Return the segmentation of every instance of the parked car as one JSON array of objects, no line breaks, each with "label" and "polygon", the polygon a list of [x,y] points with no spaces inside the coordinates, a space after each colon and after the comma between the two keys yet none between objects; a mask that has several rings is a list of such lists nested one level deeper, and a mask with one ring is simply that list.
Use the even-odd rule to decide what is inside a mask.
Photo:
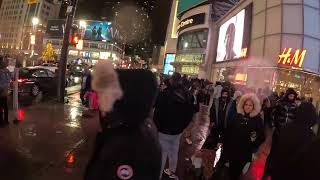
[{"label": "parked car", "polygon": [[35,67],[46,69],[49,70],[53,72],[55,72],[59,69],[58,68],[57,64],[49,63],[43,63],[42,65],[38,66]]},{"label": "parked car", "polygon": [[29,67],[27,68],[21,68],[19,72],[19,77],[18,81],[19,85],[19,94],[28,94],[32,96],[37,96],[41,92],[47,94],[55,94],[57,90],[57,79],[55,73],[47,69],[42,68],[38,67]]}]

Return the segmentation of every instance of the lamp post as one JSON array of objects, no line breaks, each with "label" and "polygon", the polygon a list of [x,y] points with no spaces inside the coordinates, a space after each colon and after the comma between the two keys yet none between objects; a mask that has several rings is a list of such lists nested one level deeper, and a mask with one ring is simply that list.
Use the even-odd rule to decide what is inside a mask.
[{"label": "lamp post", "polygon": [[67,61],[68,53],[69,40],[70,32],[75,14],[78,1],[79,0],[71,0],[69,5],[67,9],[67,17],[65,29],[65,33],[63,38],[63,42],[61,50],[61,53],[59,61],[59,69],[58,82],[57,97],[59,102],[64,103],[65,89],[65,78]]},{"label": "lamp post", "polygon": [[[39,23],[39,18],[35,17],[33,17],[32,20],[33,29],[30,37],[31,51],[31,52],[30,58],[32,58],[34,54],[34,50],[36,42],[36,34],[37,26]],[[32,64],[34,67],[34,60],[32,60]]]}]

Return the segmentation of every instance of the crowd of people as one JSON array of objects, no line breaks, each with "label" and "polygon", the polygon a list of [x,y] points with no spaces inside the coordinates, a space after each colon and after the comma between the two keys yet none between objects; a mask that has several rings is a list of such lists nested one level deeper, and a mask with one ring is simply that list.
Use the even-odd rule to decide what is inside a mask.
[{"label": "crowd of people", "polygon": [[[98,134],[93,157],[86,171],[86,180],[96,177],[109,177],[106,179],[113,179],[112,172],[119,179],[161,179],[165,175],[172,179],[179,179],[177,173],[178,157],[181,138],[186,129],[194,118],[196,113],[200,111],[202,105],[210,107],[209,117],[210,121],[209,134],[202,148],[216,150],[223,146],[222,155],[219,162],[229,169],[230,180],[236,180],[242,177],[243,169],[250,164],[259,148],[265,141],[268,132],[272,131],[272,146],[270,154],[266,162],[264,177],[260,178],[285,179],[318,179],[315,172],[311,171],[319,168],[319,162],[311,168],[309,162],[316,162],[313,158],[316,154],[315,148],[319,148],[318,131],[319,118],[315,108],[311,102],[300,98],[294,89],[289,88],[285,93],[278,94],[267,89],[263,90],[244,89],[236,90],[232,84],[218,82],[214,85],[208,81],[197,79],[190,79],[177,73],[168,78],[161,78],[158,82],[153,74],[146,70],[116,70],[112,76],[103,70],[112,71],[110,65],[102,65],[102,69],[92,74],[93,90],[98,94],[100,107],[100,121],[103,131]],[[310,167],[307,171],[303,165]],[[118,85],[113,81],[120,81]],[[100,62],[96,67],[101,66]],[[112,102],[101,106],[107,102]]]},{"label": "crowd of people", "polygon": [[[87,71],[83,74],[80,95],[83,104],[87,107],[93,107],[92,103],[88,102],[88,96],[94,96],[97,102],[93,105],[99,108],[101,131],[97,134],[93,154],[85,172],[85,180],[101,179],[116,180],[120,179],[161,180],[164,175],[172,179],[179,179],[177,172],[178,159],[181,137],[202,107],[209,107],[208,118],[210,119],[209,134],[204,143],[202,148],[216,150],[222,146],[222,155],[218,163],[229,169],[230,180],[237,180],[241,178],[244,169],[253,159],[254,155],[265,141],[268,132],[272,131],[272,147],[266,163],[263,178],[271,177],[272,180],[295,179],[303,179],[314,180],[319,179],[320,161],[318,154],[320,147],[320,139],[318,138],[319,118],[316,108],[312,105],[312,99],[307,100],[299,97],[297,92],[290,88],[284,93],[278,94],[267,89],[254,90],[249,88],[237,89],[229,82],[218,82],[214,84],[206,80],[192,79],[175,72],[171,77],[157,79],[151,71],[139,69],[123,70],[114,70],[112,63],[105,61],[97,63],[93,72]],[[8,83],[7,73],[4,63],[0,63],[0,73],[0,109],[0,125],[7,123],[6,91]]]}]

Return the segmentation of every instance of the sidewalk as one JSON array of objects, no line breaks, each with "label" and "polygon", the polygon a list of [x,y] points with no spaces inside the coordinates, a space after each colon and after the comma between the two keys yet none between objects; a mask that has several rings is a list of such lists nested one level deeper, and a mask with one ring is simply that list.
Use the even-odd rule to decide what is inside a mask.
[{"label": "sidewalk", "polygon": [[[98,117],[95,113],[91,118],[83,118],[82,115],[83,110],[79,105],[75,96],[72,102],[67,105],[51,103],[41,103],[24,109],[25,116],[22,122],[17,125],[12,125],[12,121],[9,127],[0,129],[0,167],[1,171],[0,176],[0,180],[48,180],[52,179],[67,180],[73,180],[82,179],[83,172],[91,153],[92,142],[98,128]],[[73,158],[70,155],[66,157],[67,152],[72,152]],[[10,120],[13,118],[10,115]]]}]

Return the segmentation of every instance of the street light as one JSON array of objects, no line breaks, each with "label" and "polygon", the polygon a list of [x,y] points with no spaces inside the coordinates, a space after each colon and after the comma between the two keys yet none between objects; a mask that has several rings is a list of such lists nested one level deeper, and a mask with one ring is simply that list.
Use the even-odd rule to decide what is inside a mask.
[{"label": "street light", "polygon": [[87,24],[86,21],[82,20],[80,20],[80,28],[86,29]]},{"label": "street light", "polygon": [[39,18],[35,17],[34,17],[33,16],[32,21],[33,26],[35,26],[39,24]]}]

